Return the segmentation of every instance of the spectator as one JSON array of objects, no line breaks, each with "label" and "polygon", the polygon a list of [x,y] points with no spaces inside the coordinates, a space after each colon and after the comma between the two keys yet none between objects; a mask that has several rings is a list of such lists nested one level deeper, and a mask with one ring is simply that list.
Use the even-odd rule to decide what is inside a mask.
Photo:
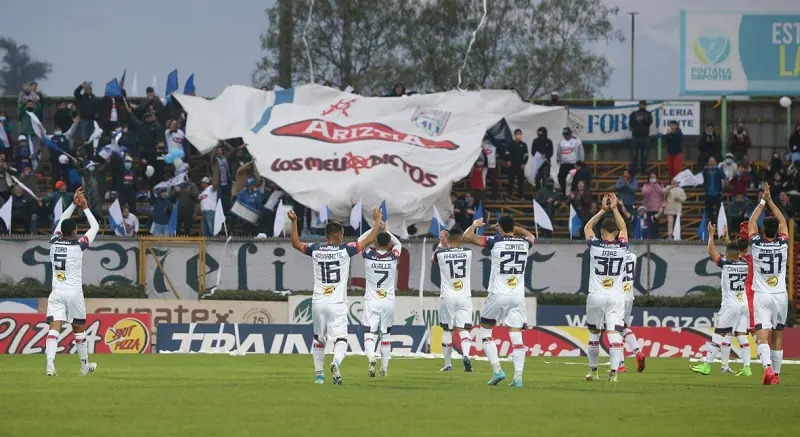
[{"label": "spectator", "polygon": [[744,156],[743,160],[745,171],[749,177],[749,188],[754,188],[758,185],[758,181],[759,181],[757,168],[756,163],[750,160],[748,156]]},{"label": "spectator", "polygon": [[127,151],[128,155],[132,157],[136,156],[140,156],[138,144],[138,140],[136,136],[135,131],[130,129],[130,125],[126,118],[122,120],[121,127],[121,133],[117,142],[120,147],[124,147]]},{"label": "spectator", "polygon": [[751,144],[749,134],[741,120],[737,124],[735,129],[729,134],[728,143],[728,150],[730,150],[734,156],[736,160],[741,160],[746,155]]},{"label": "spectator", "polygon": [[131,114],[131,124],[127,127],[134,130],[139,156],[146,165],[152,165],[156,171],[155,180],[163,180],[163,161],[159,163],[157,159],[159,155],[159,148],[163,152],[163,143],[160,148],[159,144],[164,142],[164,131],[156,119],[155,112],[149,112],[144,114],[144,118],[141,120]]},{"label": "spectator", "polygon": [[515,180],[518,184],[518,191],[520,199],[524,201],[524,187],[525,181],[524,170],[528,157],[528,148],[527,144],[523,142],[521,129],[515,129],[514,134],[514,141],[507,145],[505,166],[508,178],[507,194],[509,199],[512,198],[513,187]]},{"label": "spectator", "polygon": [[566,182],[566,178],[570,171],[574,169],[576,161],[583,161],[584,157],[584,151],[582,143],[578,138],[572,136],[572,129],[566,126],[562,131],[563,140],[559,142],[557,153],[557,162],[559,166],[558,180],[560,188],[565,194],[570,192],[569,187]]},{"label": "spectator", "polygon": [[725,184],[728,184],[732,181],[736,174],[737,166],[734,155],[731,153],[727,153],[725,156],[725,160],[719,164],[719,168],[723,171],[724,179]]},{"label": "spectator", "polygon": [[738,229],[742,222],[749,219],[749,216],[752,210],[750,203],[741,192],[735,195],[729,202],[726,210],[729,229]]},{"label": "spectator", "polygon": [[121,208],[123,219],[123,224],[125,231],[125,235],[129,237],[136,237],[138,233],[139,229],[139,221],[136,215],[130,212],[129,205],[125,204]]},{"label": "spectator", "polygon": [[30,234],[32,230],[31,226],[32,222],[31,218],[36,206],[35,201],[32,203],[28,200],[20,185],[16,184],[13,188],[12,193],[12,217],[11,222],[12,232],[21,228],[24,234]]},{"label": "spectator", "polygon": [[720,155],[721,145],[721,141],[716,134],[714,123],[708,123],[704,134],[700,138],[698,144],[698,152],[697,167],[704,167],[708,161],[710,157],[714,157],[716,162]]},{"label": "spectator", "polygon": [[54,187],[54,191],[46,195],[43,200],[46,210],[42,211],[42,217],[48,217],[51,224],[60,217],[53,216],[53,209],[58,200],[61,200],[62,204],[62,208],[66,209],[72,202],[74,198],[74,194],[67,191],[67,184],[63,181],[57,181]]},{"label": "spectator", "polygon": [[785,218],[790,219],[795,217],[794,209],[792,204],[791,199],[788,193],[782,190],[779,195],[779,201],[778,206],[782,212]]},{"label": "spectator", "polygon": [[[237,202],[241,203],[256,211],[260,211],[264,202],[263,199],[262,192],[256,188],[256,180],[253,176],[246,178],[245,187],[237,194]],[[243,234],[247,236],[254,236],[257,232],[257,227],[256,225],[245,220],[241,220],[243,229]],[[304,216],[304,213],[299,216]]]},{"label": "spectator", "polygon": [[239,166],[235,172],[235,179],[234,192],[240,193],[242,189],[246,188],[246,183],[248,179],[260,180],[261,176],[257,168],[251,158],[243,158],[242,162],[243,164]]},{"label": "spectator", "polygon": [[794,163],[800,161],[800,121],[795,126],[794,131],[789,139],[789,150],[791,154],[791,162]]},{"label": "spectator", "polygon": [[559,92],[555,91],[554,90],[551,94],[551,98],[549,102],[544,102],[544,106],[562,106],[562,105],[560,101],[560,97]]},{"label": "spectator", "polygon": [[169,236],[170,232],[169,225],[170,218],[172,211],[173,205],[167,198],[167,192],[165,187],[159,187],[151,192],[152,216],[151,234],[155,236]]},{"label": "spectator", "polygon": [[[544,184],[543,188],[537,191],[535,199],[540,204],[547,214],[552,222],[555,218],[555,211],[562,205],[559,194],[555,190],[555,181],[552,179],[547,179]],[[547,230],[543,230],[545,236],[549,236],[553,233]]]},{"label": "spectator", "polygon": [[135,215],[137,210],[136,208],[137,194],[139,190],[138,183],[137,171],[133,166],[133,161],[130,155],[126,155],[123,161],[123,169],[118,184],[115,189],[119,194],[120,203],[128,206],[131,212]]},{"label": "spectator", "polygon": [[[664,204],[664,197],[663,188],[655,172],[651,172],[647,183],[642,186],[643,203],[647,211],[648,217],[651,218],[659,214]],[[650,232],[655,235],[658,235],[658,220],[651,220]]]},{"label": "spectator", "polygon": [[73,123],[73,120],[76,114],[74,112],[68,105],[66,101],[60,100],[57,104],[57,108],[53,116],[54,123],[56,128],[60,128],[63,132],[67,132],[71,127]]},{"label": "spectator", "polygon": [[714,220],[716,216],[717,208],[721,201],[722,189],[722,181],[724,177],[722,171],[718,166],[715,158],[712,155],[708,160],[706,167],[702,170],[705,198],[705,212],[708,220]]},{"label": "spectator", "polygon": [[587,188],[591,189],[591,185],[592,175],[591,170],[586,166],[584,162],[579,160],[575,165],[575,172],[572,178],[572,181],[570,185],[573,190],[577,189],[577,183],[582,180]]},{"label": "spectator", "polygon": [[[750,184],[750,176],[746,169],[747,168],[741,163],[737,165],[736,172],[733,178],[730,182],[731,191],[731,195],[735,196],[739,194],[746,196],[747,190]],[[737,228],[731,227],[732,230]]]},{"label": "spectator", "polygon": [[671,185],[664,189],[664,196],[665,200],[664,213],[667,217],[667,232],[673,232],[676,216],[680,215],[682,211],[682,205],[688,199],[683,188],[679,187],[676,179],[671,179]]},{"label": "spectator", "polygon": [[670,121],[669,126],[669,131],[666,136],[667,160],[668,172],[670,179],[674,178],[681,170],[682,166],[683,152],[683,134],[676,121]]},{"label": "spectator", "polygon": [[[58,160],[62,155],[62,153],[49,148],[51,171],[51,176],[53,180],[61,180],[66,181],[68,174],[69,164],[63,164]],[[51,138],[51,142],[63,151],[69,151],[70,147],[69,140],[60,126],[56,125],[53,136]]]},{"label": "spectator", "polygon": [[168,153],[170,153],[174,150],[182,150],[186,155],[186,151],[184,146],[185,136],[183,130],[179,129],[177,120],[170,120],[168,123],[168,128],[165,132],[166,144]]},{"label": "spectator", "polygon": [[[35,114],[41,121],[43,118],[43,110],[44,96],[38,89],[38,83],[34,81],[24,85],[18,99],[18,108],[22,107],[26,101],[31,101],[35,102]],[[23,113],[20,112],[20,118]]]},{"label": "spectator", "polygon": [[575,191],[570,192],[569,196],[570,202],[580,217],[582,223],[586,223],[591,219],[593,212],[594,199],[592,194],[588,190],[584,182],[580,181],[577,186]]},{"label": "spectator", "polygon": [[646,207],[640,206],[637,211],[637,215],[633,218],[634,226],[634,231],[633,235],[635,240],[650,239],[658,239],[659,235],[657,227],[658,222],[663,214],[663,208],[653,214],[648,213]]},{"label": "spectator", "polygon": [[772,156],[769,165],[769,171],[768,176],[769,180],[773,180],[775,173],[783,173],[785,169],[784,168],[784,164],[781,158],[779,153],[775,152]]},{"label": "spectator", "polygon": [[83,178],[85,189],[85,194],[89,208],[95,217],[103,217],[101,208],[104,203],[104,197],[107,190],[107,165],[89,161],[84,169],[79,169],[78,172]]},{"label": "spectator", "polygon": [[637,174],[637,164],[641,163],[641,172],[644,174],[647,170],[649,151],[649,144],[650,128],[653,123],[653,118],[651,112],[647,110],[647,102],[643,100],[639,102],[639,109],[631,113],[629,117],[629,125],[632,135],[630,146],[631,171],[634,175]]},{"label": "spectator", "polygon": [[[12,121],[8,119],[6,112],[0,110],[0,135],[5,135],[9,145],[13,144],[13,139],[12,135],[13,129],[13,125]],[[13,158],[13,147],[6,148],[2,141],[0,141],[0,155],[4,156],[5,160],[10,162]]]},{"label": "spectator", "polygon": [[98,115],[101,127],[108,133],[112,132],[121,126],[124,117],[128,117],[128,112],[125,101],[127,96],[126,91],[122,89],[122,97],[105,96],[100,99]]},{"label": "spectator", "polygon": [[[453,215],[456,225],[465,230],[472,223],[476,205],[471,195],[467,192],[463,197],[456,200],[454,204]],[[466,227],[463,227],[466,223]]]},{"label": "spectator", "polygon": [[18,171],[25,167],[32,167],[32,163],[30,151],[30,146],[27,137],[24,135],[19,135],[17,143],[13,150],[13,154],[15,158],[16,162],[16,167]]},{"label": "spectator", "polygon": [[34,202],[41,197],[41,193],[39,185],[37,176],[28,165],[21,168],[18,176],[21,183],[28,187],[32,192],[32,194],[26,191],[24,193],[26,199],[30,202]]},{"label": "spectator", "polygon": [[79,144],[88,140],[94,130],[94,123],[98,116],[100,108],[100,100],[93,94],[91,82],[85,81],[76,88],[74,92],[74,96],[76,100],[77,112],[80,117],[80,121],[76,137]]},{"label": "spectator", "polygon": [[147,87],[145,100],[137,106],[136,105],[135,114],[138,118],[143,120],[146,113],[153,113],[155,116],[161,113],[164,107],[163,103],[160,98],[156,96],[152,87]]},{"label": "spectator", "polygon": [[535,185],[537,189],[541,189],[550,177],[551,167],[551,160],[554,152],[552,140],[548,138],[548,132],[546,127],[540,127],[537,131],[537,138],[532,142],[531,156],[534,156],[538,152],[542,157],[544,161],[539,169],[535,179]]},{"label": "spectator", "polygon": [[491,139],[488,135],[485,135],[482,142],[482,148],[483,154],[486,158],[486,183],[491,189],[491,199],[498,200],[499,184],[497,180],[497,148],[492,144]]},{"label": "spectator", "polygon": [[223,208],[226,213],[230,210],[231,195],[234,180],[228,158],[229,154],[228,146],[224,142],[216,148],[214,155],[211,158],[211,162],[212,184],[218,192],[218,196],[222,201]]},{"label": "spectator", "polygon": [[201,214],[201,235],[208,237],[214,236],[213,231],[214,231],[215,215],[217,200],[217,193],[214,186],[211,183],[211,179],[206,176],[201,181],[201,187],[202,191],[199,197]]},{"label": "spectator", "polygon": [[26,100],[19,108],[20,113],[19,120],[19,133],[25,135],[30,138],[31,138],[34,144],[34,150],[38,152],[38,138],[33,127],[32,119],[30,113],[36,114],[42,111],[42,102],[40,101],[35,102],[32,100]]},{"label": "spectator", "polygon": [[479,201],[485,200],[485,183],[484,172],[486,164],[486,156],[481,153],[474,164],[470,174],[469,187],[474,198]]},{"label": "spectator", "polygon": [[635,195],[639,188],[638,181],[627,168],[621,177],[617,180],[613,190],[617,193],[618,198],[623,204],[628,211],[634,211],[633,207],[635,200]]},{"label": "spectator", "polygon": [[14,183],[12,177],[8,164],[8,163],[5,159],[5,155],[0,154],[0,201],[0,205],[4,204],[11,196],[11,189]]},{"label": "spectator", "polygon": [[780,193],[788,191],[788,184],[783,179],[783,172],[775,172],[773,175],[773,180],[770,184],[770,193],[773,198],[778,200]]},{"label": "spectator", "polygon": [[391,93],[390,92],[389,97],[398,97],[403,96],[406,94],[406,90],[403,84],[402,83],[398,83],[394,85],[394,86]]},{"label": "spectator", "polygon": [[198,191],[196,186],[193,182],[189,181],[173,187],[173,192],[170,201],[177,202],[178,210],[178,227],[179,233],[190,236],[195,215],[198,199]]}]

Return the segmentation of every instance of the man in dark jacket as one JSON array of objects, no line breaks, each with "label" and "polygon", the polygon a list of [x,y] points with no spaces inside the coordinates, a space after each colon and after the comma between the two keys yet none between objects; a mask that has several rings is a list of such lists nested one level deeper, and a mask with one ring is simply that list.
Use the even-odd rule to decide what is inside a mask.
[{"label": "man in dark jacket", "polygon": [[720,158],[721,148],[721,139],[716,134],[714,123],[708,123],[704,134],[700,136],[698,143],[698,151],[697,166],[700,168],[705,167],[711,157],[714,157],[716,162]]},{"label": "man in dark jacket", "polygon": [[671,181],[681,170],[683,150],[683,134],[676,121],[669,121],[669,131],[666,136],[667,162],[669,177]]},{"label": "man in dark jacket", "polygon": [[575,165],[575,173],[572,180],[571,190],[573,191],[577,190],[578,182],[583,181],[587,190],[591,190],[591,186],[592,174],[591,169],[585,165],[584,161],[577,161]]},{"label": "man in dark jacket", "polygon": [[13,230],[19,231],[21,229],[25,234],[29,234],[32,230],[31,226],[32,222],[31,218],[37,207],[36,201],[30,201],[26,198],[27,193],[24,193],[22,189],[19,185],[15,185],[12,191],[13,195],[12,196],[13,202],[11,206],[12,210],[11,226]]},{"label": "man in dark jacket", "polygon": [[537,131],[537,138],[532,142],[531,156],[534,156],[537,152],[540,153],[544,161],[537,174],[535,180],[536,188],[541,189],[544,185],[545,181],[550,178],[551,164],[551,160],[553,153],[553,142],[548,137],[548,133],[546,127],[540,127]]},{"label": "man in dark jacket", "polygon": [[514,132],[514,141],[508,144],[506,152],[506,158],[505,165],[508,177],[508,197],[511,198],[515,179],[518,184],[518,191],[520,199],[524,199],[524,187],[525,181],[524,170],[528,157],[528,148],[522,139],[522,130],[517,128]]},{"label": "man in dark jacket", "polygon": [[717,165],[716,159],[712,156],[707,160],[707,166],[703,169],[702,173],[704,180],[705,208],[706,216],[708,220],[715,220],[717,216],[717,209],[720,204],[722,192],[722,182],[724,179],[724,175],[722,171]]},{"label": "man in dark jacket", "polygon": [[144,101],[138,105],[135,110],[135,114],[140,120],[143,119],[146,113],[151,112],[158,114],[162,111],[164,106],[160,99],[156,96],[152,87],[146,87],[146,97]]},{"label": "man in dark jacket", "polygon": [[80,118],[76,140],[78,144],[85,142],[91,135],[94,130],[94,123],[97,119],[100,107],[100,100],[93,94],[91,82],[86,81],[81,84],[75,89],[74,94],[76,101],[77,111]]},{"label": "man in dark jacket", "polygon": [[[75,115],[71,109],[68,106],[66,101],[63,100],[58,102],[56,111],[53,116],[55,127],[60,128],[63,132],[67,132],[73,124],[73,119]],[[64,149],[65,151],[68,149]]]},{"label": "man in dark jacket", "polygon": [[635,176],[637,172],[637,164],[641,163],[641,171],[644,175],[647,171],[647,167],[649,154],[649,145],[650,127],[653,123],[653,117],[650,111],[647,110],[647,102],[643,100],[639,102],[639,109],[631,113],[629,119],[629,125],[632,135],[630,146],[631,171]]},{"label": "man in dark jacket", "polygon": [[198,190],[195,184],[190,181],[174,187],[172,197],[172,201],[177,201],[178,209],[178,227],[179,233],[186,235],[191,234],[192,223],[194,223],[196,207],[198,199]]},{"label": "man in dark jacket", "polygon": [[153,225],[151,229],[154,236],[169,236],[169,222],[173,205],[167,198],[167,192],[165,188],[159,187],[151,192],[152,214]]},{"label": "man in dark jacket", "polygon": [[124,157],[122,173],[115,190],[118,192],[120,203],[128,206],[131,213],[136,214],[136,197],[138,190],[138,184],[137,169],[134,168],[132,159],[130,155]]}]

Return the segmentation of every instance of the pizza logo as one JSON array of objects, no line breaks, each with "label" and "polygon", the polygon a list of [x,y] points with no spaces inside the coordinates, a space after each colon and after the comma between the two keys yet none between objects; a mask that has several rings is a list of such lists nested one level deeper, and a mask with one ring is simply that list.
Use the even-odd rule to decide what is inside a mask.
[{"label": "pizza logo", "polygon": [[325,286],[323,290],[323,295],[325,296],[329,296],[333,294],[335,287],[333,286]]},{"label": "pizza logo", "polygon": [[767,283],[770,287],[776,287],[778,284],[778,279],[776,276],[772,276],[768,278]]},{"label": "pizza logo", "polygon": [[144,326],[140,320],[133,318],[126,318],[116,322],[113,326],[108,328],[104,336],[104,341],[112,354],[140,354],[144,352],[150,342],[148,329]]},{"label": "pizza logo", "polygon": [[56,279],[60,282],[64,282],[66,280],[66,276],[64,272],[60,271],[58,271],[56,275]]},{"label": "pizza logo", "polygon": [[625,283],[623,288],[623,292],[626,293],[630,293],[632,289],[631,284],[629,283]]},{"label": "pizza logo", "polygon": [[506,280],[506,285],[510,288],[514,288],[517,286],[518,282],[518,280],[516,276],[512,276]]},{"label": "pizza logo", "polygon": [[463,287],[463,282],[460,280],[455,280],[453,283],[453,289],[456,291],[461,291]]},{"label": "pizza logo", "polygon": [[376,289],[376,293],[379,298],[384,298],[387,296],[387,292],[386,291],[382,289],[378,289],[377,291]]},{"label": "pizza logo", "polygon": [[607,278],[602,280],[602,284],[603,288],[607,289],[611,288],[614,284],[614,283],[613,279],[609,278]]},{"label": "pizza logo", "polygon": [[276,136],[285,136],[306,138],[334,144],[342,144],[360,141],[372,141],[377,140],[404,144],[429,149],[455,150],[460,147],[451,141],[434,140],[398,131],[381,123],[361,123],[347,126],[343,126],[333,122],[316,119],[310,119],[292,123],[272,130],[272,134]]}]

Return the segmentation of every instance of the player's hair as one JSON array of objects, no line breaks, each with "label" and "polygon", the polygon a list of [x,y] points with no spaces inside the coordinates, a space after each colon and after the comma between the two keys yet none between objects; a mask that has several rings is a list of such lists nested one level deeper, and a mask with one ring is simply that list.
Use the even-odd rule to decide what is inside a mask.
[{"label": "player's hair", "polygon": [[601,229],[609,233],[619,232],[619,229],[615,220],[611,218],[606,218],[602,223]]},{"label": "player's hair", "polygon": [[386,232],[382,231],[377,234],[376,240],[378,245],[382,247],[388,246],[390,244],[391,238],[389,234]]},{"label": "player's hair", "polygon": [[726,245],[726,250],[729,252],[738,252],[740,251],[738,243],[738,241],[736,242],[731,242]]},{"label": "player's hair", "polygon": [[515,225],[515,220],[513,216],[509,215],[504,215],[500,217],[499,222],[500,229],[504,232],[508,233],[513,232]]},{"label": "player's hair", "polygon": [[325,228],[325,235],[329,235],[337,233],[342,233],[344,230],[343,225],[337,222],[329,221]]},{"label": "player's hair", "polygon": [[73,219],[66,219],[61,222],[61,231],[62,235],[69,237],[74,235],[76,231],[77,226],[77,222]]},{"label": "player's hair", "polygon": [[746,251],[749,245],[749,243],[747,239],[743,238],[739,238],[736,242],[738,250],[742,252]]},{"label": "player's hair", "polygon": [[763,220],[763,231],[765,236],[770,239],[776,238],[779,226],[779,222],[777,218],[773,217],[768,217]]},{"label": "player's hair", "polygon": [[460,228],[456,226],[455,226],[449,230],[447,238],[449,242],[454,242],[462,238],[463,234],[463,230]]}]

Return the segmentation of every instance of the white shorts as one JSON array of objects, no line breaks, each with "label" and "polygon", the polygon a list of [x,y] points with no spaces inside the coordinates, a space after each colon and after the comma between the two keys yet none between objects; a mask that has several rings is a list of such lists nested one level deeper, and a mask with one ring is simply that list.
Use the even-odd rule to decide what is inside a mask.
[{"label": "white shorts", "polygon": [[372,301],[367,299],[364,304],[363,324],[367,332],[377,333],[379,328],[382,334],[386,334],[390,332],[391,328],[394,323],[395,301],[386,299]]},{"label": "white shorts", "polygon": [[347,303],[321,304],[312,304],[312,319],[314,335],[319,342],[326,343],[328,338],[338,339],[339,338],[346,338],[348,333],[347,310]]},{"label": "white shorts", "polygon": [[754,299],[754,314],[755,330],[766,329],[783,330],[785,326],[788,309],[788,293],[772,294],[756,292]]},{"label": "white shorts", "polygon": [[53,290],[49,296],[47,308],[47,322],[60,321],[72,324],[86,324],[86,310],[84,297],[82,291],[78,290]]},{"label": "white shorts", "polygon": [[625,303],[622,296],[615,294],[601,294],[597,293],[587,295],[586,308],[586,324],[589,329],[603,329],[604,324],[608,331],[623,329],[624,324],[623,320],[625,309]]},{"label": "white shorts", "polygon": [[749,325],[749,314],[747,306],[743,305],[739,306],[736,305],[732,306],[722,306],[717,316],[714,326],[716,333],[721,334],[733,332],[736,333],[747,333]]},{"label": "white shorts", "polygon": [[471,328],[473,319],[473,307],[471,298],[456,298],[444,299],[440,298],[438,302],[439,312],[439,317],[440,325],[445,329],[454,329]]},{"label": "white shorts", "polygon": [[483,304],[483,309],[481,313],[481,324],[498,325],[520,329],[526,327],[527,323],[527,310],[524,296],[508,294],[499,294],[489,293]]},{"label": "white shorts", "polygon": [[629,322],[632,311],[634,301],[633,299],[629,299],[623,298],[624,303],[623,320],[623,325],[626,329],[628,326]]}]

